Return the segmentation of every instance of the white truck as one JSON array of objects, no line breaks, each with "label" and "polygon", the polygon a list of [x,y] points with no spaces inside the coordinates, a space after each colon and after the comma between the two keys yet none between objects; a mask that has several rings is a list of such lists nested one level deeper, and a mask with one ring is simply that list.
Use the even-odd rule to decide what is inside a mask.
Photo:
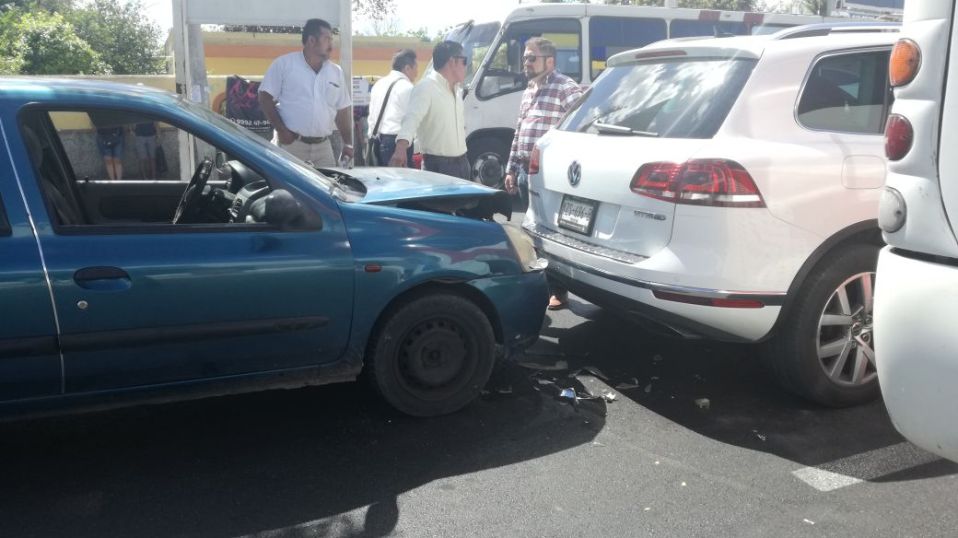
[{"label": "white truck", "polygon": [[527,39],[540,36],[553,40],[557,47],[556,68],[583,85],[588,85],[604,70],[606,59],[615,53],[644,46],[663,39],[711,35],[718,36],[770,33],[786,27],[826,21],[821,17],[813,16],[735,12],[695,9],[583,4],[546,4],[520,5],[502,19],[483,22],[469,21],[454,28],[445,38],[463,44],[468,61],[467,67],[465,119],[468,153],[474,176],[485,185],[498,186],[501,182],[513,137],[522,91],[526,88],[521,59]]},{"label": "white truck", "polygon": [[879,255],[874,303],[875,352],[879,380],[886,407],[896,428],[909,440],[930,451],[958,462],[958,330],[958,215],[958,117],[958,43],[955,39],[956,11],[955,0],[923,1],[910,0],[905,8],[901,37],[891,56],[889,74],[896,98],[886,128],[886,154],[890,162],[878,218],[887,245]]}]

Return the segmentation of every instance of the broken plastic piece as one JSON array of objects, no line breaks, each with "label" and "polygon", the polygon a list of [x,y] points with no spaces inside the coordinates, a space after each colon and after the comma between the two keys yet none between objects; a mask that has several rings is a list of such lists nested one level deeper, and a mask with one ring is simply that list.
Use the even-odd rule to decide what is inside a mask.
[{"label": "broken plastic piece", "polygon": [[606,391],[602,395],[606,402],[612,403],[616,400],[617,396],[616,394],[612,392]]},{"label": "broken plastic piece", "polygon": [[645,387],[644,392],[647,393],[651,393],[652,389],[652,384],[650,383]]},{"label": "broken plastic piece", "polygon": [[498,394],[512,394],[513,392],[512,386],[508,386],[504,386],[497,389]]},{"label": "broken plastic piece", "polygon": [[632,378],[627,381],[617,384],[614,388],[618,390],[628,390],[637,388],[640,386],[637,378]]},{"label": "broken plastic piece", "polygon": [[707,398],[699,398],[694,400],[694,402],[699,409],[708,410],[710,407],[710,400]]},{"label": "broken plastic piece", "polygon": [[529,361],[519,361],[515,364],[530,369],[546,371],[555,371],[566,370],[569,368],[567,360],[560,360],[552,364]]},{"label": "broken plastic piece", "polygon": [[559,395],[560,398],[570,399],[574,402],[577,398],[575,390],[571,388],[562,389]]}]

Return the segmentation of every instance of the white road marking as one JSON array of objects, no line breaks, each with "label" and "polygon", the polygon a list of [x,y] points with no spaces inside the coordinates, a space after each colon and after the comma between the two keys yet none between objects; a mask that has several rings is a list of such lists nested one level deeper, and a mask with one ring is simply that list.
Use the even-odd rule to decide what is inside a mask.
[{"label": "white road marking", "polygon": [[827,492],[885,476],[939,460],[938,456],[923,450],[908,442],[904,442],[897,444],[828,462],[814,467],[807,467],[791,472],[794,476],[821,492]]}]

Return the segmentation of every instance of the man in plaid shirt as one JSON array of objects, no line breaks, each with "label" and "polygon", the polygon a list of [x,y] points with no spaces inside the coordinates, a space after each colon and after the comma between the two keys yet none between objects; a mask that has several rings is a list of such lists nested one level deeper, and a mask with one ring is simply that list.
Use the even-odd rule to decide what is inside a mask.
[{"label": "man in plaid shirt", "polygon": [[[528,203],[528,163],[533,148],[543,134],[558,124],[565,114],[576,102],[583,91],[574,80],[555,70],[556,56],[555,44],[546,39],[538,37],[526,41],[523,58],[524,74],[529,82],[522,98],[516,130],[510,153],[504,187],[511,194],[519,194],[524,206]],[[566,307],[566,291],[553,287],[548,309],[556,310]]]}]

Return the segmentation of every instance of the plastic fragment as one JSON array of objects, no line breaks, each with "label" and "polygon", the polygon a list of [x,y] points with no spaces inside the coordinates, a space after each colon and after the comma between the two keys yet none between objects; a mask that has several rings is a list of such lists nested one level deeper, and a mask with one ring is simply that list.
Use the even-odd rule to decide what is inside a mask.
[{"label": "plastic fragment", "polygon": [[815,523],[815,522],[810,520],[806,518],[802,520],[804,521],[803,522],[807,524],[814,525]]},{"label": "plastic fragment", "polygon": [[640,386],[637,378],[631,378],[626,382],[618,383],[614,388],[618,390],[628,390],[637,388]]},{"label": "plastic fragment", "polygon": [[575,390],[571,388],[562,389],[559,395],[560,398],[569,399],[575,401],[577,398]]},{"label": "plastic fragment", "polygon": [[684,487],[688,486],[687,485],[686,482],[682,481],[684,482],[681,482],[681,486]]},{"label": "plastic fragment", "polygon": [[704,410],[708,410],[710,407],[710,400],[707,398],[699,398],[694,400],[695,405],[700,409]]},{"label": "plastic fragment", "polygon": [[560,360],[552,364],[529,361],[519,361],[515,364],[530,369],[546,371],[559,371],[568,369],[568,362],[564,360]]},{"label": "plastic fragment", "polygon": [[507,386],[506,386],[498,388],[497,391],[500,394],[511,394],[513,393],[513,389],[511,385]]},{"label": "plastic fragment", "polygon": [[648,383],[644,389],[645,394],[646,393],[651,393],[652,389],[652,385],[650,382],[649,385]]}]

